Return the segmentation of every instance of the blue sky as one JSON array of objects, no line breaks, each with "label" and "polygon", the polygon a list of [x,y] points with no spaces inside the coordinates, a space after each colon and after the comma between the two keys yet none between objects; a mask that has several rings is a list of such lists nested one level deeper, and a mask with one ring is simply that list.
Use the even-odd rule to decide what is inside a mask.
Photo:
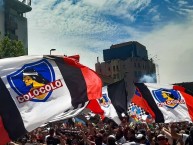
[{"label": "blue sky", "polygon": [[48,0],[44,1],[40,0],[32,0],[32,11],[26,14],[28,21],[28,39],[29,55],[45,54],[49,54],[49,50],[53,48],[57,49],[56,53],[70,55],[79,54],[81,63],[93,69],[98,56],[100,61],[103,61],[102,49],[108,49],[113,44],[115,44],[130,41],[137,41],[146,46],[150,58],[156,55],[159,58],[154,61],[159,65],[160,83],[171,83],[193,81],[193,65],[190,64],[193,62],[193,0]]}]

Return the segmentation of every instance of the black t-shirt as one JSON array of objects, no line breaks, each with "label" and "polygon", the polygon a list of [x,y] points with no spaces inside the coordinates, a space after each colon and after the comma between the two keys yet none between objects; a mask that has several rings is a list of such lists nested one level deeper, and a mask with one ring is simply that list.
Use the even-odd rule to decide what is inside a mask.
[{"label": "black t-shirt", "polygon": [[47,136],[46,144],[49,145],[55,145],[60,144],[60,140],[59,139],[55,137],[49,136],[48,138]]}]

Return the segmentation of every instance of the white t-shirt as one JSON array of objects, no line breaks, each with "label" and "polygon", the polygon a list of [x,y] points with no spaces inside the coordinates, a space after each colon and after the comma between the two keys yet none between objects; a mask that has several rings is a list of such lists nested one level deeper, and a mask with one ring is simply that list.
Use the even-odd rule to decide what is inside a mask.
[{"label": "white t-shirt", "polygon": [[185,142],[189,135],[187,134],[182,134],[182,140],[185,145]]}]

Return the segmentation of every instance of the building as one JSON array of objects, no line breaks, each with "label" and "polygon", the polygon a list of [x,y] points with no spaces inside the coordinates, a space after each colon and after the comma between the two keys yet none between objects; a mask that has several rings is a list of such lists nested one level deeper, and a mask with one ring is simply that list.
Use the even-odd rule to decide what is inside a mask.
[{"label": "building", "polygon": [[26,54],[28,54],[28,37],[27,19],[25,16],[26,13],[32,10],[31,6],[31,0],[27,0],[29,1],[26,4],[26,0],[22,0],[24,1],[22,2],[18,0],[0,0],[0,31],[2,36],[8,36],[10,39],[15,40],[19,40],[23,42],[24,48],[26,48]]},{"label": "building", "polygon": [[[139,82],[140,78],[141,78],[145,75],[149,75],[156,74],[156,69],[155,64],[154,64],[152,59],[148,60],[148,54],[145,46],[135,41],[131,41],[129,42],[113,45],[108,49],[103,50],[103,52],[104,62],[100,62],[98,61],[95,65],[96,72],[102,76],[110,77],[113,79],[113,83],[122,79],[125,79],[127,91],[128,91],[129,98],[133,96],[135,89],[133,82]],[[108,84],[108,82],[107,82],[102,78],[104,84]],[[156,79],[155,77],[155,81],[156,83]]]}]

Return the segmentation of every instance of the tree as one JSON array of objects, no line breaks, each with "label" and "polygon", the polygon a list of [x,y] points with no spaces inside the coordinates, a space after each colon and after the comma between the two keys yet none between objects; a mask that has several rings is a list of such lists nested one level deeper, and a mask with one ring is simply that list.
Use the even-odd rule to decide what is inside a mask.
[{"label": "tree", "polygon": [[0,32],[0,59],[3,58],[11,57],[15,57],[25,55],[25,49],[21,41],[13,40],[12,40],[7,36],[2,37]]}]

